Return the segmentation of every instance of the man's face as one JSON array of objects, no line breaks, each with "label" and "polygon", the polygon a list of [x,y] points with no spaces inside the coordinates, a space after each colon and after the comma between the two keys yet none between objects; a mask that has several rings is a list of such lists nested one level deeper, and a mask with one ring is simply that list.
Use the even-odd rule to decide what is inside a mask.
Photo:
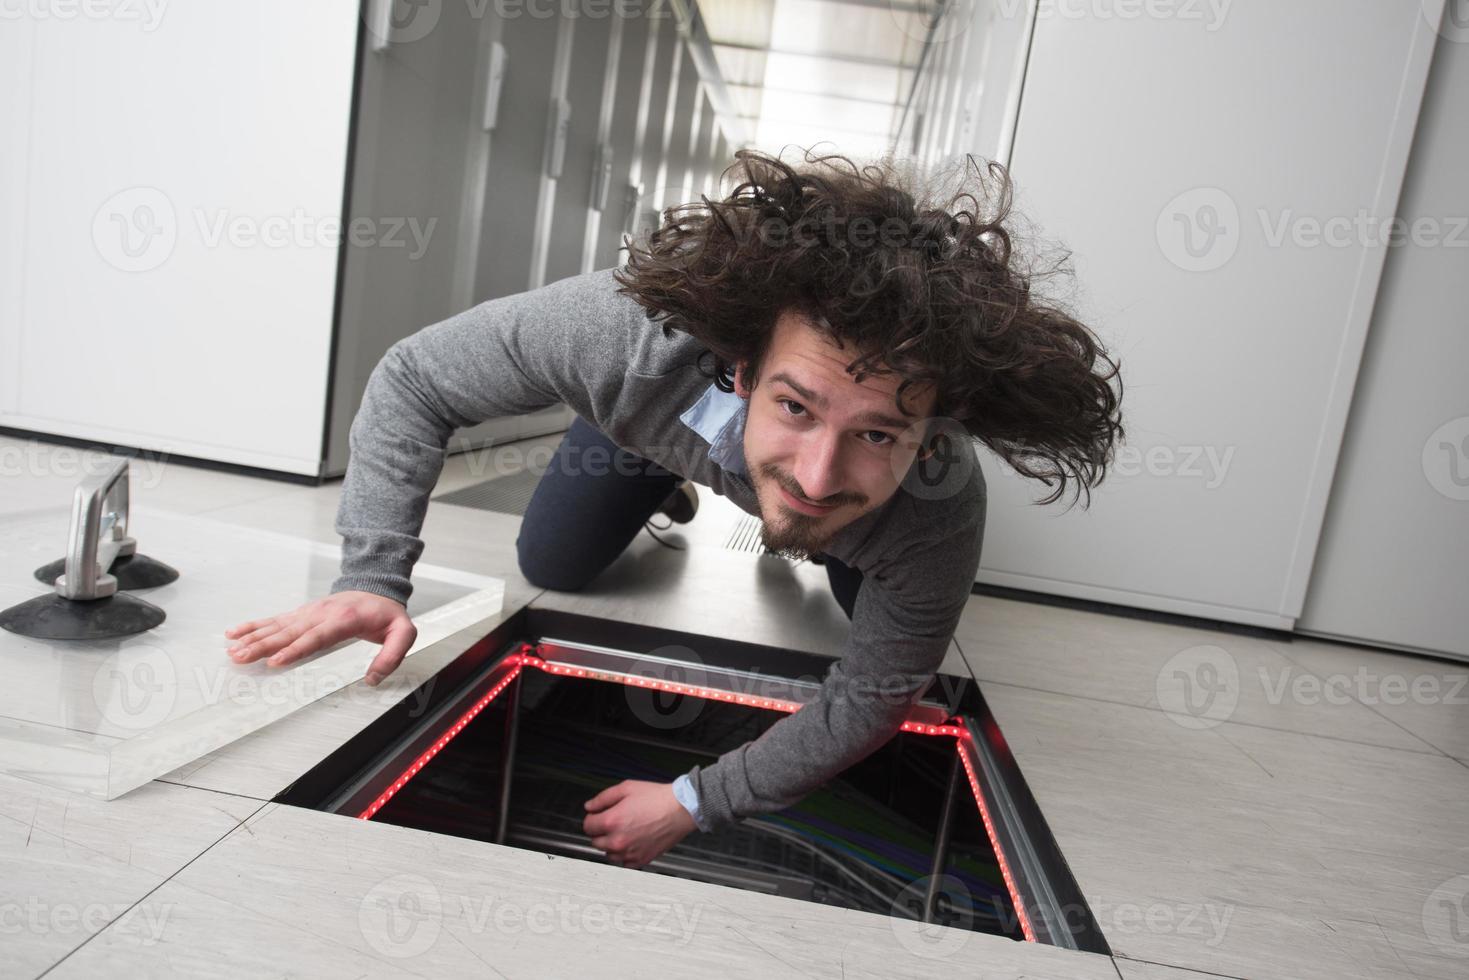
[{"label": "man's face", "polygon": [[894,397],[901,379],[892,374],[866,377],[860,385],[844,369],[859,353],[839,347],[799,315],[787,312],[780,315],[754,391],[750,390],[742,363],[736,377],[736,393],[748,400],[743,450],[760,506],[766,548],[809,555],[822,551],[836,532],[864,514],[884,504],[893,495],[921,447],[922,429],[911,424],[930,416],[936,399],[933,388],[911,386],[904,396],[905,413],[899,411]]}]

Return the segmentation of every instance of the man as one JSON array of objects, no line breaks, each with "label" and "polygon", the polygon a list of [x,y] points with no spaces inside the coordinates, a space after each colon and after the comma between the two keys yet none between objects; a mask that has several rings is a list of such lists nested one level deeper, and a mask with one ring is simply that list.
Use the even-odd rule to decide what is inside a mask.
[{"label": "man", "polygon": [[788,806],[888,741],[939,667],[975,580],[984,533],[986,490],[971,439],[982,440],[1025,475],[1065,482],[1097,483],[1120,427],[1108,375],[1092,370],[1105,357],[1087,327],[1035,302],[1010,257],[1007,181],[995,216],[920,207],[890,167],[858,168],[842,157],[824,157],[799,171],[763,153],[739,151],[744,179],[725,200],[672,208],[648,241],[630,243],[628,263],[482,304],[396,343],[373,372],[350,434],[351,455],[336,524],[344,539],[342,573],[329,596],[284,615],[229,629],[234,660],[282,665],[347,638],[359,637],[383,644],[366,677],[374,685],[397,666],[417,635],[404,610],[427,504],[452,430],[565,402],[577,413],[527,511],[517,544],[522,573],[533,585],[578,590],[616,558],[684,480],[708,486],[761,519],[764,542],[772,551],[823,558],[837,600],[853,625],[816,698],[754,739],[668,783],[626,780],[587,800],[584,831],[612,861],[636,868],[652,860],[695,829],[710,830]]}]

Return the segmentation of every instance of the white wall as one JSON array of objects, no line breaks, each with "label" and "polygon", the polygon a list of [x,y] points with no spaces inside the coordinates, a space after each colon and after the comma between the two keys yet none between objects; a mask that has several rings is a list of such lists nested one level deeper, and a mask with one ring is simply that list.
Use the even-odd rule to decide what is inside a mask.
[{"label": "white wall", "polygon": [[[0,105],[0,287],[1,425],[306,474],[319,472],[338,250],[331,222],[340,225],[358,16],[355,0],[259,0],[241,5],[183,1],[151,5],[99,5],[127,13],[93,18],[83,5],[23,7],[41,12],[5,22],[0,38],[0,71],[7,93]],[[210,239],[220,220],[245,237]]]}]

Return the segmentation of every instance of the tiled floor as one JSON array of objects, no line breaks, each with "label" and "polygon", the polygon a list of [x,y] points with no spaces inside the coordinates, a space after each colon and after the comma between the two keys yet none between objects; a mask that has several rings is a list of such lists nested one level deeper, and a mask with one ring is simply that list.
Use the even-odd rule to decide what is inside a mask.
[{"label": "tiled floor", "polygon": [[[27,977],[62,959],[57,975],[268,972],[444,974],[443,965],[515,976],[589,962],[612,974],[648,970],[725,976],[735,963],[780,976],[1088,976],[1172,980],[1200,977],[1464,977],[1469,963],[1469,687],[1464,666],[1307,639],[1281,641],[976,595],[969,603],[947,669],[973,671],[1114,952],[1114,959],[999,943],[980,936],[943,956],[874,917],[760,899],[628,871],[371,825],[263,803],[454,654],[454,642],[418,654],[377,693],[353,687],[111,804],[85,803],[11,779],[0,794],[0,879],[4,902],[39,906],[0,973]],[[819,567],[727,550],[723,541],[743,513],[703,489],[698,519],[659,535],[684,550],[670,550],[644,534],[582,594],[543,592],[520,577],[514,554],[519,518],[436,503],[428,512],[424,560],[505,579],[507,616],[529,602],[700,632],[737,629],[740,637],[836,655],[847,626]],[[339,482],[312,489],[170,464],[133,483],[139,501],[333,543]],[[581,911],[673,910],[660,931],[632,926],[598,936],[485,927],[486,914],[570,902]],[[41,473],[0,485],[0,509],[23,509],[67,499],[76,477]],[[439,490],[458,488],[495,471],[494,452],[449,459]],[[384,903],[420,902],[424,925],[400,936],[380,929]],[[1179,683],[1213,682],[1220,697],[1196,713]]]}]

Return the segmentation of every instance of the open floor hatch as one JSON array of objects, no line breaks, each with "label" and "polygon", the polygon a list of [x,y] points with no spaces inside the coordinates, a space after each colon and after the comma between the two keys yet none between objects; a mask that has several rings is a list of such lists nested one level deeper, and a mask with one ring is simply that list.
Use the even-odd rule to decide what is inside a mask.
[{"label": "open floor hatch", "polygon": [[[831,659],[769,647],[527,607],[279,795],[277,801],[439,833],[599,861],[606,860],[581,830],[585,800],[625,778],[666,782],[755,737],[814,695]],[[693,832],[645,870],[727,886],[1102,953],[1109,951],[973,681],[940,674],[889,743],[792,806],[713,833]]]}]

